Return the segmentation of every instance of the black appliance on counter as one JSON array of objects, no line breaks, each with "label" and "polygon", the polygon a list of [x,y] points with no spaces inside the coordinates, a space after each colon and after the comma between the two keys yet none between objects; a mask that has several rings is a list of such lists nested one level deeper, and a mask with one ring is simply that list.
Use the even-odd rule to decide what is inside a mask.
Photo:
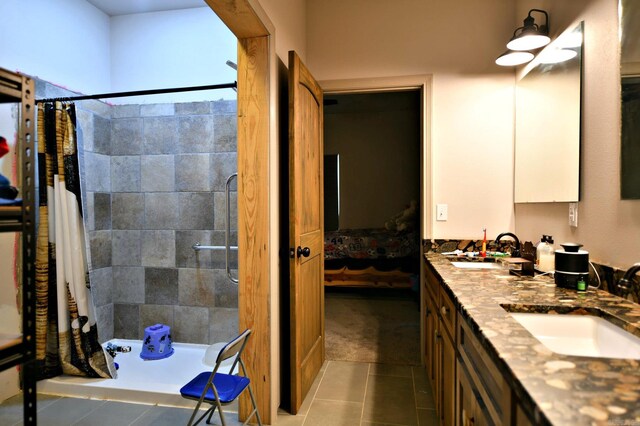
[{"label": "black appliance on counter", "polygon": [[554,275],[556,285],[560,287],[582,291],[587,289],[589,278],[589,255],[588,251],[580,250],[581,244],[573,243],[562,243],[562,249],[555,250],[555,271]]}]

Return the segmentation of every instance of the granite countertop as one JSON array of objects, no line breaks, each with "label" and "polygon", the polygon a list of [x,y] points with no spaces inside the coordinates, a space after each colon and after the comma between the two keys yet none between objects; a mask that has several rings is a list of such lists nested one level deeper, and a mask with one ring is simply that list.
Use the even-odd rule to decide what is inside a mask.
[{"label": "granite countertop", "polygon": [[501,305],[509,305],[510,311],[525,312],[590,313],[602,316],[640,338],[640,305],[634,303],[600,290],[590,289],[584,293],[556,287],[551,277],[543,276],[519,278],[499,269],[462,269],[454,267],[444,255],[431,252],[425,254],[426,260],[430,263],[465,320],[512,387],[524,408],[535,415],[538,423],[550,423],[556,425],[640,425],[640,360],[596,358],[562,355],[551,352],[515,320]]}]

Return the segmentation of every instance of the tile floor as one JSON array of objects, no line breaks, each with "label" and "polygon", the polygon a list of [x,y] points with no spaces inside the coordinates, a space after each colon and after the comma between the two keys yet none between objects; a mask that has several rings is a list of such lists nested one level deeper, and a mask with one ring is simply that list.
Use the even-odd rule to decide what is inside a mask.
[{"label": "tile floor", "polygon": [[[277,426],[313,426],[394,425],[438,425],[431,391],[423,368],[415,366],[405,366],[336,361],[327,361],[323,366],[298,414],[294,416],[280,410],[276,422]],[[38,395],[38,424],[55,426],[82,425],[136,425],[165,425],[170,426],[186,424],[191,414],[191,410],[179,408],[155,406],[108,401]],[[22,397],[18,395],[0,404],[0,425],[22,425]],[[240,425],[233,412],[227,417],[227,425]],[[220,424],[218,415],[213,415],[214,424]]]}]

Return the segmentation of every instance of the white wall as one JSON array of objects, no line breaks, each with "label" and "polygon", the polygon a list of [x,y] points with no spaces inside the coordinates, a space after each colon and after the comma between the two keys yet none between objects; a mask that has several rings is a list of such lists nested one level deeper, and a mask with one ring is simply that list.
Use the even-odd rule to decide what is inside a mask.
[{"label": "white wall", "polygon": [[[110,35],[110,44],[112,92],[229,83],[237,80],[237,72],[224,63],[228,60],[237,63],[237,43],[235,37],[209,7],[116,16],[111,18]],[[144,103],[177,102],[225,99],[236,99],[236,93],[230,89],[223,90],[190,92],[149,96],[115,100],[114,103]]]},{"label": "white wall", "polygon": [[303,61],[306,62],[307,40],[306,30],[307,24],[307,11],[306,0],[261,0],[260,2],[276,29],[275,36],[275,47],[277,56],[282,60],[285,65],[288,65],[288,50],[295,50]]},{"label": "white wall", "polygon": [[[16,283],[14,278],[15,264],[15,245],[17,233],[0,233],[0,333],[12,334],[20,332],[19,323],[20,319],[17,308],[16,299]],[[0,109],[0,135],[5,138],[10,148],[10,152],[0,159],[0,174],[9,179],[12,185],[18,187],[16,165],[16,153],[15,149],[16,141],[17,122],[16,111],[12,111],[13,107],[11,104],[1,104]],[[19,389],[19,379],[16,367],[0,372],[0,402],[18,393]]]},{"label": "white wall", "polygon": [[578,228],[568,227],[568,203],[517,204],[516,209],[516,231],[521,238],[536,241],[543,234],[552,234],[557,243],[572,241],[582,243],[593,260],[625,269],[640,258],[640,200],[620,200],[620,105],[619,58],[617,24],[617,0],[578,0],[570,2],[542,1],[533,2],[520,0],[518,4],[518,16],[526,16],[527,10],[535,6],[547,10],[553,23],[552,33],[557,34],[584,19],[583,94],[581,164],[581,200],[578,205],[579,213]]},{"label": "white wall", "polygon": [[100,93],[110,90],[109,49],[109,17],[84,0],[2,0],[0,4],[0,16],[2,20],[0,27],[0,67],[38,77],[56,84],[62,85],[71,90],[86,93]]},{"label": "white wall", "polygon": [[486,227],[490,236],[513,228],[513,149],[514,71],[495,66],[494,59],[505,50],[505,44],[513,32],[515,5],[508,0],[442,2],[433,0],[403,0],[391,2],[378,0],[307,0],[307,56],[310,70],[319,80],[336,80],[433,74],[431,150],[432,180],[432,202],[449,204],[449,218],[447,222],[433,222],[433,233],[426,237],[443,238],[480,238],[482,228]]}]

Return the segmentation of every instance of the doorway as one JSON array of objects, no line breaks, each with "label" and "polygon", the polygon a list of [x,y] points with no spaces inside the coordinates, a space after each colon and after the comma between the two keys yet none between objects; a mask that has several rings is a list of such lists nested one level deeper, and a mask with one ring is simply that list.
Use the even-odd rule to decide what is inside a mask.
[{"label": "doorway", "polygon": [[325,298],[326,352],[328,360],[369,362],[391,364],[416,365],[420,363],[420,325],[419,282],[421,214],[422,88],[404,88],[394,90],[325,94],[324,116],[325,166]]}]

